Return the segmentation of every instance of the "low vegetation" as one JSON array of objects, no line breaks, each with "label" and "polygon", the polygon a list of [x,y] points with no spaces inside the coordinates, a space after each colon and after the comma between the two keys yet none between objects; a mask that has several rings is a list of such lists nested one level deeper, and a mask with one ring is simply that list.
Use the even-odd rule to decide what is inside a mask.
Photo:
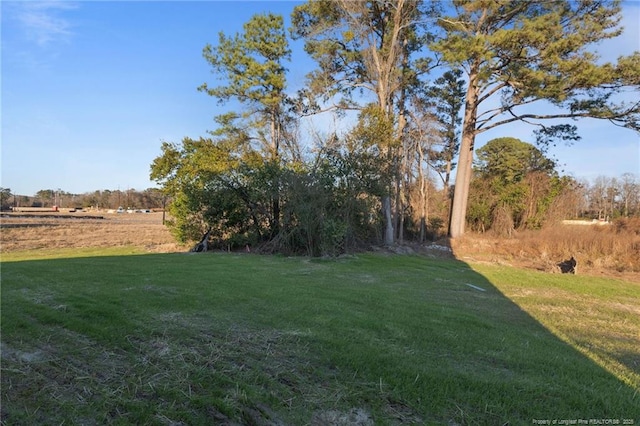
[{"label": "low vegetation", "polygon": [[78,219],[77,214],[65,213],[47,215],[43,214],[4,214],[2,218],[0,240],[3,256],[18,251],[33,251],[40,257],[44,251],[54,256],[62,256],[69,250],[81,248],[132,247],[149,252],[168,252],[184,250],[183,246],[177,244],[171,234],[162,223],[162,213],[134,214],[110,214],[105,211],[91,213],[81,213],[82,216],[93,216],[93,219]]},{"label": "low vegetation", "polygon": [[2,424],[251,424],[258,425],[313,424],[369,425],[378,424],[532,424],[533,419],[613,419],[640,422],[640,315],[637,306],[640,290],[638,284],[620,280],[547,274],[508,267],[420,257],[371,254],[325,260],[232,254],[134,254],[141,251],[125,247],[105,250],[99,258],[83,249],[67,250],[63,259],[38,259],[34,252],[2,255]]},{"label": "low vegetation", "polygon": [[516,232],[509,237],[489,233],[483,234],[467,234],[464,239],[455,244],[455,252],[458,257],[487,261],[505,262],[549,272],[556,270],[556,262],[574,256],[577,260],[579,273],[602,275],[623,275],[630,279],[640,280],[640,219],[636,218],[627,219],[621,218],[608,225],[559,225],[545,227],[541,230],[528,230]]}]

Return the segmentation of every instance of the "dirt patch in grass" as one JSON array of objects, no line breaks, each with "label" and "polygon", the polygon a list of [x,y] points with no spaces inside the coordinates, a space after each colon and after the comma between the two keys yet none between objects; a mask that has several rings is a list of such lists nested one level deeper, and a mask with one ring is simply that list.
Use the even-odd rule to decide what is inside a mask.
[{"label": "dirt patch in grass", "polygon": [[24,351],[12,348],[3,343],[0,343],[0,357],[4,360],[16,362],[21,362],[30,363],[35,362],[42,361],[44,357],[44,353],[40,350],[37,349],[32,351]]},{"label": "dirt patch in grass", "polygon": [[334,410],[320,411],[315,413],[311,421],[311,426],[322,426],[326,425],[345,426],[373,426],[374,424],[373,420],[368,412],[361,408],[353,408],[345,412]]}]

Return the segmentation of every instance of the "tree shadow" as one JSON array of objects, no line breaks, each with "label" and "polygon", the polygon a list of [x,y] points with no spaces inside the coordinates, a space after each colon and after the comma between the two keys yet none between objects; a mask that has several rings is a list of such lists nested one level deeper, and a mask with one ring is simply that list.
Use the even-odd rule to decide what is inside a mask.
[{"label": "tree shadow", "polygon": [[[100,402],[111,407],[113,420],[127,421],[124,398],[153,420],[155,403],[163,416],[189,423],[242,418],[242,407],[269,406],[257,424],[300,424],[329,419],[346,419],[356,411],[366,424],[539,424],[543,421],[612,421],[640,421],[639,384],[634,378],[603,367],[571,344],[571,328],[557,327],[566,334],[560,335],[522,308],[502,283],[437,248],[433,255],[362,254],[334,259],[288,258],[248,254],[192,253],[77,258],[3,263],[2,321],[3,325],[3,388],[15,387],[19,393],[2,393],[3,418],[21,415],[16,401],[45,416],[77,404],[77,394],[95,402],[101,375],[113,379],[115,374],[100,370],[105,364],[122,376],[123,383],[107,390],[124,395],[112,403]],[[85,357],[86,378],[68,377],[62,373],[79,369],[77,355],[54,351],[65,344],[81,355],[90,347],[99,350]],[[637,351],[612,351],[601,354],[637,373]],[[169,373],[169,364],[194,376],[186,381]],[[140,381],[154,386],[135,386],[126,380],[127,374]],[[506,280],[520,280],[524,275],[510,269]],[[550,301],[551,308],[563,310],[564,298]],[[173,394],[157,394],[159,387],[180,389]],[[57,357],[43,358],[37,351],[51,350]],[[56,394],[38,392],[48,382]],[[26,371],[43,381],[24,380]],[[533,292],[541,287],[523,285],[519,288]],[[60,420],[79,419],[71,412]],[[213,349],[235,350],[232,356]],[[69,343],[70,336],[78,339],[76,345]],[[40,393],[37,400],[25,396]]]},{"label": "tree shadow", "polygon": [[[518,335],[510,343],[514,345],[523,344],[522,358],[531,360],[517,374],[527,381],[533,376],[546,377],[549,387],[539,386],[537,395],[530,395],[535,400],[545,400],[549,407],[529,419],[520,417],[518,421],[531,424],[545,424],[545,420],[550,420],[552,424],[637,424],[640,414],[640,347],[639,323],[633,314],[621,318],[620,309],[637,313],[638,288],[631,283],[612,280],[606,290],[601,287],[601,280],[587,285],[582,277],[573,276],[575,263],[558,275],[485,263],[471,264],[457,257],[452,250],[452,260],[473,273],[465,284],[477,302],[472,309],[482,315],[516,327]],[[500,299],[500,312],[482,312],[482,304],[491,298]],[[491,339],[483,339],[487,351],[499,350],[499,345],[491,345]],[[494,360],[481,357],[484,368],[490,368]],[[482,352],[482,347],[476,347],[477,352]]]}]

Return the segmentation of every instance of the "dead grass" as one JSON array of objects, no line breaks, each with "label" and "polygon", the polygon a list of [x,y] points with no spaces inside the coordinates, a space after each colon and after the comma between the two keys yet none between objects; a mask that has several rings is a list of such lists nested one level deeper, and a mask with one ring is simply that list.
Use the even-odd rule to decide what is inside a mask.
[{"label": "dead grass", "polygon": [[500,237],[490,234],[468,234],[452,243],[455,255],[459,258],[510,264],[550,272],[558,272],[557,263],[574,256],[578,263],[577,272],[582,274],[614,276],[640,281],[640,219],[619,220],[608,226],[584,226],[558,225],[537,231],[524,231],[516,233],[509,237]]},{"label": "dead grass", "polygon": [[24,214],[18,215],[4,214],[0,223],[0,246],[2,252],[10,252],[39,249],[78,248],[132,246],[151,252],[162,253],[184,251],[185,247],[176,243],[169,231],[162,223],[162,213],[136,214],[109,214],[105,213],[75,214],[66,214],[47,215],[39,214]]},{"label": "dead grass", "polygon": [[[578,273],[611,276],[640,281],[640,218],[625,220],[619,220],[608,226],[581,226],[559,225],[538,231],[518,232],[507,238],[489,234],[467,234],[464,238],[451,242],[457,258],[502,263],[550,272],[557,271],[556,263],[573,256],[578,260]],[[61,213],[47,215],[39,214],[3,215],[0,224],[0,252],[11,252],[42,249],[110,247],[131,246],[148,252],[165,253],[189,250],[187,246],[178,244],[162,221],[162,213],[131,214],[84,213],[78,214]],[[90,216],[95,218],[78,218]]]}]

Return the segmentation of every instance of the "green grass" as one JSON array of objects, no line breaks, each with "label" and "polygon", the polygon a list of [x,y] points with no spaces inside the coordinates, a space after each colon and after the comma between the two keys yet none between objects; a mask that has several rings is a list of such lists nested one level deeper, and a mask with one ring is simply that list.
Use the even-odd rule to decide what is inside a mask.
[{"label": "green grass", "polygon": [[4,424],[254,424],[258,425],[349,424],[431,424],[464,425],[531,424],[536,419],[629,419],[640,422],[640,316],[636,310],[640,289],[635,283],[578,276],[551,275],[491,266],[407,256],[360,255],[335,261],[231,254],[184,254],[128,255],[121,251],[98,257],[95,252],[72,251],[67,258],[36,259],[24,255],[2,256],[2,418]]},{"label": "green grass", "polygon": [[108,247],[102,248],[98,247],[84,248],[52,248],[46,249],[30,250],[0,253],[0,258],[2,262],[33,260],[56,259],[63,259],[83,257],[127,256],[125,255],[144,254],[147,252],[137,247],[129,246],[119,246],[117,247]]}]

